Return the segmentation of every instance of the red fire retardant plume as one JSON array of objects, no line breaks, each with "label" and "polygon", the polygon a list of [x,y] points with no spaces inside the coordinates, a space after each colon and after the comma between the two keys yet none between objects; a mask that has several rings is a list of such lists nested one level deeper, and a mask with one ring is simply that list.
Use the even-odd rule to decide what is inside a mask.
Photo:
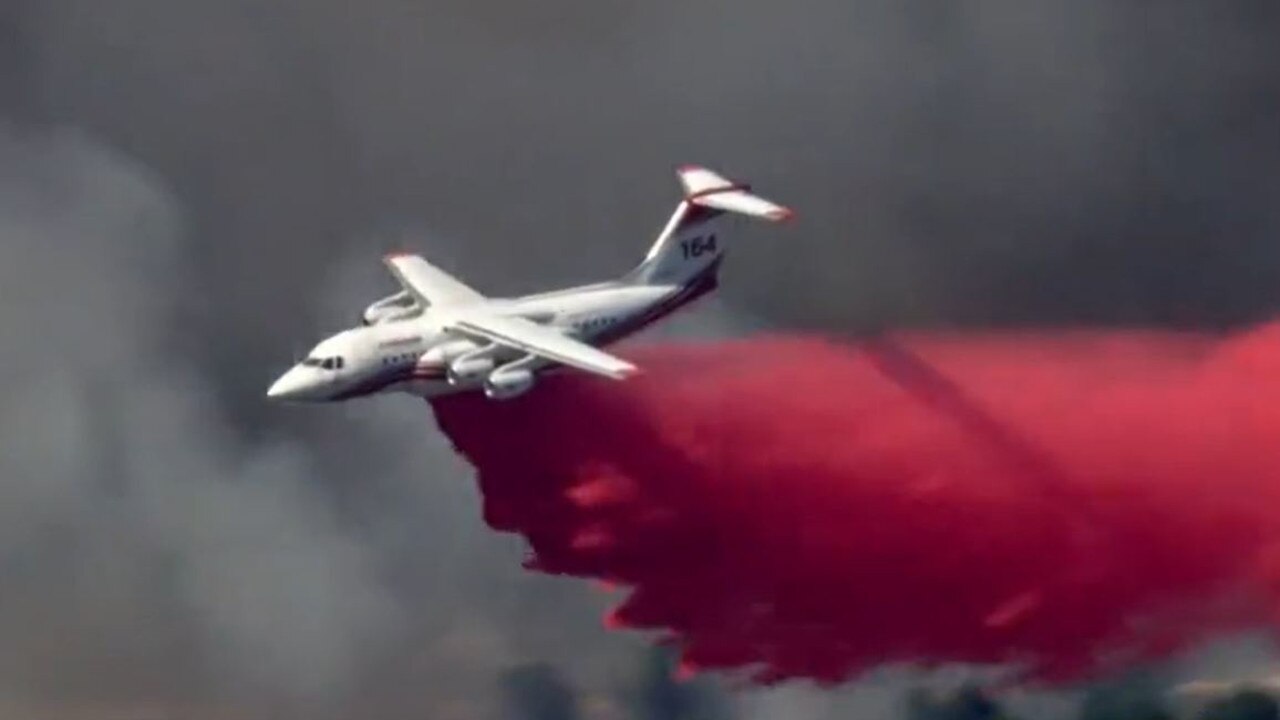
[{"label": "red fire retardant plume", "polygon": [[637,347],[626,351],[646,372],[621,384],[573,373],[548,376],[529,394],[505,403],[467,395],[434,403],[440,425],[478,470],[487,524],[528,538],[533,570],[601,579],[632,591],[607,619],[612,626],[656,630],[682,650],[686,668],[746,669],[760,683],[798,677],[838,683],[883,662],[1018,664],[1031,681],[1070,681],[1165,655],[1216,632],[1275,626],[1280,603],[1280,325],[1226,337],[1120,332],[1030,336],[905,336],[854,344],[787,336],[701,345]]}]

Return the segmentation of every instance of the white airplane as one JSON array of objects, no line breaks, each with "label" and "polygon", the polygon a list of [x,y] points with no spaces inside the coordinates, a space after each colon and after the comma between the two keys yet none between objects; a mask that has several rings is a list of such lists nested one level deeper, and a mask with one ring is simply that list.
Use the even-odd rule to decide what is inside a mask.
[{"label": "white airplane", "polygon": [[687,166],[677,170],[685,195],[641,264],[618,280],[514,298],[487,298],[416,254],[391,254],[383,259],[403,289],[366,307],[360,326],[340,332],[318,343],[306,358],[283,374],[267,391],[268,398],[293,401],[336,401],[386,392],[406,392],[428,398],[480,389],[492,400],[518,396],[533,387],[536,373],[548,367],[565,366],[619,380],[639,370],[631,363],[598,349],[634,333],[714,289],[724,248],[713,225],[725,212],[778,221],[792,217],[791,210],[752,194],[748,185],[733,182],[706,168]]}]

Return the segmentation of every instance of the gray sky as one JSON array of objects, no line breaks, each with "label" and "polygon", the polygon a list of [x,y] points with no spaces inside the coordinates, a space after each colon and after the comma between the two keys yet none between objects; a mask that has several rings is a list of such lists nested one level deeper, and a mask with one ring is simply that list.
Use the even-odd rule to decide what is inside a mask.
[{"label": "gray sky", "polygon": [[418,404],[392,400],[313,412],[266,407],[261,395],[270,377],[322,332],[350,323],[363,303],[392,288],[376,263],[382,249],[407,232],[414,246],[491,293],[513,293],[620,272],[636,261],[677,200],[673,166],[694,161],[725,169],[800,213],[794,225],[741,228],[719,302],[685,325],[724,332],[759,322],[853,333],[891,324],[1231,323],[1267,317],[1280,299],[1275,196],[1280,187],[1280,7],[1264,1],[874,0],[575,2],[376,0],[8,0],[0,9],[0,316],[11,335],[32,338],[5,352],[14,373],[0,388],[2,524],[0,631],[0,696],[246,698],[295,704],[377,695],[399,704],[477,695],[500,666],[529,658],[563,661],[586,682],[606,686],[635,644],[599,631],[599,601],[577,583],[523,576],[518,542],[485,532],[469,478]]}]

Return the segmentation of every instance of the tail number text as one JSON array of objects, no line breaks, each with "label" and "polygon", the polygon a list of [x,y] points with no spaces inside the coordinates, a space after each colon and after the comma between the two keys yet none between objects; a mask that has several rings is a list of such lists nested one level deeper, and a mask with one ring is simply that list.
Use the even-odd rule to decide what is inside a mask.
[{"label": "tail number text", "polygon": [[707,236],[699,236],[681,242],[681,250],[685,259],[696,258],[700,257],[705,254],[711,254],[715,253],[717,246],[717,239],[715,234]]}]

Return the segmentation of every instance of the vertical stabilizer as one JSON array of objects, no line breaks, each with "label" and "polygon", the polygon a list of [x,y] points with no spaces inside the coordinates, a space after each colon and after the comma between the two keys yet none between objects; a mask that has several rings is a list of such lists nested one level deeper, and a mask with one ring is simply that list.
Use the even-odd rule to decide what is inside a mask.
[{"label": "vertical stabilizer", "polygon": [[732,181],[709,169],[695,166],[685,166],[678,169],[677,173],[684,191],[684,197],[642,262],[628,277],[634,281],[652,284],[685,284],[699,277],[715,265],[724,253],[723,238],[716,221],[724,214],[731,213],[775,221],[783,221],[792,218],[792,211],[752,193],[748,185]]}]

